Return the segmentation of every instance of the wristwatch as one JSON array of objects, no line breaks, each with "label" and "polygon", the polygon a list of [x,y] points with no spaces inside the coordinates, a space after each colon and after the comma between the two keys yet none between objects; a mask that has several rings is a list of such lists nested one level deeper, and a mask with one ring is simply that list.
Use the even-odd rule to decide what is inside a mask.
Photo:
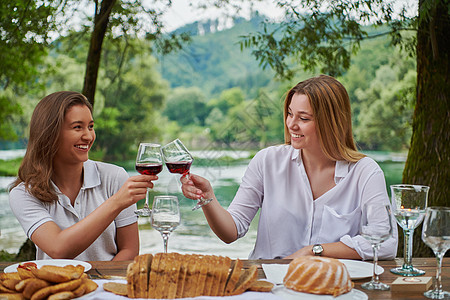
[{"label": "wristwatch", "polygon": [[312,252],[313,252],[315,256],[321,256],[321,255],[323,251],[324,250],[322,245],[320,244],[315,244],[312,248]]}]

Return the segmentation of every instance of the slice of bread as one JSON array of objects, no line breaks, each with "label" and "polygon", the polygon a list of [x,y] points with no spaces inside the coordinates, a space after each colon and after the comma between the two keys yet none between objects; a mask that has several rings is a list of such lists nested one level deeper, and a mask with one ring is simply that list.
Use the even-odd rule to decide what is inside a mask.
[{"label": "slice of bread", "polygon": [[257,280],[257,269],[256,265],[252,265],[249,269],[247,269],[243,272],[242,273],[236,285],[235,289],[232,293],[232,295],[236,295],[241,294],[247,290],[251,285],[253,282]]},{"label": "slice of bread", "polygon": [[127,294],[129,298],[135,298],[135,286],[134,277],[136,264],[134,263],[130,263],[127,268],[127,272],[126,276],[127,278]]},{"label": "slice of bread", "polygon": [[139,272],[137,280],[136,289],[136,297],[139,298],[146,298],[148,293],[148,280],[149,270],[152,261],[153,255],[149,254],[139,255],[136,263],[137,263],[139,267]]},{"label": "slice of bread", "polygon": [[170,253],[169,256],[169,265],[166,269],[168,272],[166,276],[166,286],[165,291],[163,294],[163,298],[173,299],[176,297],[179,274],[181,266],[181,261],[176,253]]},{"label": "slice of bread", "polygon": [[208,267],[210,263],[210,259],[209,256],[204,256],[199,259],[200,263],[199,275],[198,278],[194,294],[194,296],[198,296],[202,295],[205,287]]},{"label": "slice of bread", "polygon": [[176,294],[176,298],[182,298],[184,290],[185,283],[187,274],[188,262],[190,259],[190,255],[183,255],[185,256],[177,255],[180,260],[180,270],[178,278],[177,289]]},{"label": "slice of bread", "polygon": [[221,271],[220,276],[219,287],[217,292],[217,296],[223,296],[226,284],[229,274],[230,270],[231,260],[229,257],[221,257]]},{"label": "slice of bread", "polygon": [[122,283],[110,282],[105,282],[107,283],[103,283],[103,289],[106,291],[111,292],[117,295],[126,296],[127,296],[127,285]]},{"label": "slice of bread", "polygon": [[159,266],[162,255],[162,253],[158,253],[154,255],[151,266],[149,275],[148,294],[147,298],[155,298],[156,293],[157,283],[159,272]]},{"label": "slice of bread", "polygon": [[257,280],[253,282],[247,290],[249,291],[264,292],[270,292],[274,286],[274,284],[268,281],[264,280]]},{"label": "slice of bread", "polygon": [[237,259],[236,259],[226,283],[226,286],[224,291],[224,295],[232,295],[232,293],[235,289],[238,281],[240,277],[242,268],[243,268],[243,264],[241,260]]},{"label": "slice of bread", "polygon": [[185,286],[184,289],[183,293],[183,297],[194,297],[195,294],[197,281],[199,277],[200,271],[200,255],[193,254],[190,259],[188,263]]},{"label": "slice of bread", "polygon": [[207,296],[211,296],[212,294],[211,293],[213,285],[214,280],[215,270],[219,267],[219,263],[220,261],[218,256],[213,256],[213,255],[209,257],[209,261],[207,269],[205,283],[202,295]]}]

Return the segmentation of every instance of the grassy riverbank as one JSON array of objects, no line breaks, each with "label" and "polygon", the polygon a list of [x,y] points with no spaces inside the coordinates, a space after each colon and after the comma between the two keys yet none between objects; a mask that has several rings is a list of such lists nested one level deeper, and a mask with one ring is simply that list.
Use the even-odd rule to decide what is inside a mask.
[{"label": "grassy riverbank", "polygon": [[22,161],[22,158],[20,157],[18,158],[17,158],[9,160],[0,160],[0,176],[17,176],[18,170],[20,165]]}]

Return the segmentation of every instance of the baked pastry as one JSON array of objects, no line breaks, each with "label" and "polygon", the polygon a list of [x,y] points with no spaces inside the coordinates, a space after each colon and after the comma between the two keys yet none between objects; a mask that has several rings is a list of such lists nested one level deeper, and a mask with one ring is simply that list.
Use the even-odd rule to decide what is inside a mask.
[{"label": "baked pastry", "polygon": [[307,256],[297,258],[290,262],[287,272],[283,280],[285,287],[300,292],[316,294],[325,294],[332,295],[335,297],[348,292],[352,290],[353,286],[350,276],[344,264],[336,259],[325,257],[316,257]]}]

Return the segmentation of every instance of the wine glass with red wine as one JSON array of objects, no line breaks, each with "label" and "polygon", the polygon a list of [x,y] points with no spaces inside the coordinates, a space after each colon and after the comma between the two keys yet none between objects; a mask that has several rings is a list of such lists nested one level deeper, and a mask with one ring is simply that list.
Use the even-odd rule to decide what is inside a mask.
[{"label": "wine glass with red wine", "polygon": [[[135,165],[136,171],[143,175],[155,175],[161,172],[163,167],[162,160],[161,151],[161,147],[159,144],[149,143],[140,143],[137,156]],[[135,211],[138,216],[151,216],[151,210],[148,204],[148,190],[147,190],[145,202],[144,207]]]},{"label": "wine glass with red wine", "polygon": [[[184,145],[179,139],[177,139],[160,148],[162,153],[168,170],[172,173],[176,173],[184,175],[188,177],[189,175],[190,168],[194,159],[190,153]],[[211,199],[202,199],[204,198],[198,200],[197,204],[191,210],[196,210],[207,204],[213,200]]]}]

